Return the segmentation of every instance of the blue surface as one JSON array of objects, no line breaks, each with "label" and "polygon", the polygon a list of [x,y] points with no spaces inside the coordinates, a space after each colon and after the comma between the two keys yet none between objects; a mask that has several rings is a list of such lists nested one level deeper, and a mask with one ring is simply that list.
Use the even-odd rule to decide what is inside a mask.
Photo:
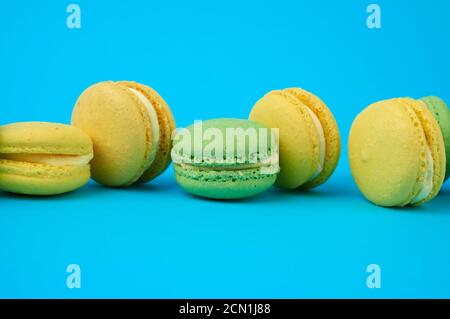
[{"label": "blue surface", "polygon": [[[450,1],[376,1],[382,7],[382,30],[369,30],[366,26],[368,1],[221,1],[186,2],[144,1],[85,1],[77,1],[82,10],[82,29],[72,31],[66,27],[66,2],[46,1],[32,2],[2,1],[0,11],[0,123],[36,120],[69,122],[72,107],[81,91],[97,81],[130,79],[146,83],[157,89],[170,105],[180,128],[196,120],[223,117],[246,117],[253,103],[269,90],[293,86],[303,87],[317,94],[329,104],[339,124],[343,140],[342,157],[336,173],[326,185],[308,193],[273,190],[251,200],[226,203],[194,198],[182,192],[175,183],[172,168],[149,185],[122,190],[108,189],[93,183],[76,192],[55,198],[32,198],[0,193],[0,297],[261,297],[284,298],[315,297],[450,297],[450,182],[445,186],[438,198],[423,207],[412,209],[381,209],[366,202],[358,192],[350,176],[346,151],[347,135],[353,118],[367,105],[378,100],[400,96],[438,95],[450,102],[450,41]],[[372,263],[380,264],[382,271],[382,289],[367,289],[366,284],[366,266]],[[82,272],[82,289],[67,289],[65,268],[72,263],[80,265]]]}]

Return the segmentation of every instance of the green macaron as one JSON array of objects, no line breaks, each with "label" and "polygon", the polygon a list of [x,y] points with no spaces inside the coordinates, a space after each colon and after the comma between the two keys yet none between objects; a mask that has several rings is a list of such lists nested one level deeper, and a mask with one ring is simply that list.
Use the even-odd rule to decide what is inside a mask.
[{"label": "green macaron", "polygon": [[236,119],[216,119],[205,121],[199,121],[186,128],[179,130],[173,139],[174,146],[171,153],[174,164],[176,179],[177,183],[187,192],[197,196],[215,199],[235,199],[244,198],[256,195],[264,191],[274,184],[279,169],[278,154],[278,144],[276,130],[267,128],[259,123],[246,120]]},{"label": "green macaron", "polygon": [[441,130],[444,139],[446,158],[447,160],[446,165],[446,169],[445,180],[449,179],[450,173],[450,110],[445,102],[441,98],[434,96],[428,96],[421,99],[426,105],[433,115],[437,121]]}]

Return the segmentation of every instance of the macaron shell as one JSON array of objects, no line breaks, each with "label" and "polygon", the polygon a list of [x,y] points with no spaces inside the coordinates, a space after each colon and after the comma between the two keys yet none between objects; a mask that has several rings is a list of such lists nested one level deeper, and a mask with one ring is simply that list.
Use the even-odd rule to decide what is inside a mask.
[{"label": "macaron shell", "polygon": [[92,138],[95,156],[91,164],[93,179],[102,184],[113,187],[130,185],[140,178],[145,171],[152,145],[151,125],[149,116],[144,104],[124,86],[113,82],[101,82],[90,87],[83,92],[77,102],[72,115],[72,124],[82,129]]},{"label": "macaron shell", "polygon": [[416,114],[420,120],[426,137],[427,142],[430,148],[433,160],[434,169],[433,186],[431,193],[424,199],[416,204],[414,205],[419,205],[428,202],[438,194],[444,181],[445,175],[446,160],[445,155],[445,147],[442,133],[438,123],[431,112],[423,102],[408,98],[404,99],[404,101],[413,107]]},{"label": "macaron shell", "polygon": [[275,185],[282,188],[294,189],[306,183],[314,173],[317,167],[319,160],[319,138],[310,114],[304,105],[288,92],[276,91],[272,91],[266,95],[255,104],[249,116],[250,120],[263,124],[267,127],[274,128],[279,128],[279,142],[280,172],[276,181]]},{"label": "macaron shell", "polygon": [[22,122],[5,125],[0,127],[0,153],[20,153],[74,155],[82,155],[91,154],[93,149],[92,142],[89,137],[80,129],[67,125],[54,123],[40,122]]},{"label": "macaron shell", "polygon": [[254,196],[263,192],[272,186],[276,178],[276,174],[266,175],[262,174],[260,169],[229,171],[202,171],[194,169],[191,170],[182,168],[178,165],[175,165],[176,179],[178,184],[187,192],[197,196],[215,199],[239,199]]},{"label": "macaron shell", "polygon": [[419,180],[423,179],[425,174],[424,156],[426,148],[426,137],[419,118],[414,111],[399,99],[393,99],[372,104],[360,113],[353,122],[349,135],[348,152],[352,175],[358,187],[367,199],[380,206],[403,206],[409,203],[420,191]]},{"label": "macaron shell", "polygon": [[126,87],[135,89],[142,93],[153,105],[157,114],[160,130],[160,139],[157,153],[153,163],[142,175],[137,182],[145,183],[160,175],[171,164],[170,152],[172,144],[172,132],[174,132],[176,128],[175,120],[170,109],[164,99],[153,89],[145,85],[129,81],[122,81],[118,83]]},{"label": "macaron shell", "polygon": [[[175,135],[174,138],[173,158],[177,163],[192,164],[194,161],[196,167],[212,167],[219,170],[224,169],[224,167],[242,167],[242,165],[255,164],[255,160],[254,156],[258,154],[260,160],[264,157],[274,156],[278,154],[278,144],[272,145],[277,142],[273,130],[268,128],[261,124],[256,122],[242,119],[228,118],[219,118],[199,122],[188,126],[180,131],[180,135]],[[217,160],[214,156],[208,156],[209,143],[203,140],[201,144],[197,139],[197,135],[196,130],[201,130],[205,135],[207,131],[213,130],[221,133],[223,144],[223,156],[228,158],[228,160],[220,159]],[[183,154],[185,148],[178,148],[179,144],[183,145],[184,139],[180,136],[185,133],[189,135],[191,149],[189,154]],[[228,149],[227,142],[230,142],[227,138],[227,131],[230,129],[239,130],[243,133],[239,137],[236,130],[234,136],[233,149]],[[252,130],[254,132],[257,143],[250,145],[249,137]],[[265,146],[260,144],[265,139]],[[263,146],[263,149],[258,149],[259,146]],[[194,158],[198,158],[199,154],[201,158],[196,160]]]},{"label": "macaron shell", "polygon": [[427,106],[434,116],[437,121],[442,132],[445,146],[446,159],[447,159],[445,179],[446,181],[450,175],[450,110],[444,101],[438,97],[434,96],[429,96],[421,99]]},{"label": "macaron shell", "polygon": [[313,111],[318,118],[322,126],[324,132],[326,144],[326,149],[325,160],[322,172],[314,179],[301,186],[302,189],[308,189],[316,187],[326,182],[336,169],[340,155],[340,136],[337,123],[332,113],[323,101],[315,95],[305,90],[298,88],[290,88],[283,90],[292,94],[293,95]]},{"label": "macaron shell", "polygon": [[60,167],[38,164],[4,160],[0,160],[0,189],[14,193],[29,195],[56,195],[72,191],[81,187],[87,183],[90,177],[90,169],[89,165],[79,166],[64,166]]}]

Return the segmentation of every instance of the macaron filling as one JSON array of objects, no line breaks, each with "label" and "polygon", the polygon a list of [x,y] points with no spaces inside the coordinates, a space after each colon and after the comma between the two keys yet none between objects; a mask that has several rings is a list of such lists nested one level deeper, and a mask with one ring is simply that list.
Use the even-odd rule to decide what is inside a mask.
[{"label": "macaron filling", "polygon": [[434,164],[430,147],[427,144],[426,151],[426,170],[425,175],[420,188],[420,192],[414,197],[410,203],[412,205],[413,205],[420,202],[429,196],[433,189]]},{"label": "macaron filling", "polygon": [[310,181],[314,179],[318,176],[319,176],[323,169],[325,160],[326,150],[326,143],[324,131],[322,125],[320,121],[314,112],[308,107],[307,108],[307,109],[310,115],[318,135],[319,141],[319,163],[317,167],[315,172],[312,175],[308,181]]},{"label": "macaron filling", "polygon": [[79,155],[72,155],[50,154],[45,154],[10,153],[6,154],[0,154],[0,159],[22,162],[40,164],[52,166],[84,166],[89,164],[93,157],[93,154]]},{"label": "macaron filling", "polygon": [[235,171],[259,168],[263,174],[269,175],[278,173],[280,169],[279,164],[279,155],[278,150],[270,152],[258,153],[252,153],[247,156],[247,154],[244,158],[228,157],[222,159],[218,159],[214,157],[209,157],[203,156],[199,159],[190,156],[179,151],[174,147],[172,150],[171,155],[173,161],[175,165],[178,165],[183,168],[194,168],[206,171],[222,170]]},{"label": "macaron filling", "polygon": [[155,159],[159,147],[160,137],[160,130],[158,118],[157,114],[154,107],[155,107],[147,97],[138,90],[131,88],[127,89],[136,96],[144,105],[146,109],[150,119],[151,124],[152,140],[152,145],[147,162],[144,168],[144,171],[148,169],[151,165]]},{"label": "macaron filling", "polygon": [[239,171],[243,170],[256,169],[258,168],[262,170],[263,174],[267,174],[267,175],[279,173],[279,169],[278,154],[273,154],[272,158],[264,161],[264,162],[241,164],[237,165],[217,166],[204,166],[187,163],[180,162],[175,164],[182,168],[191,169],[197,169],[205,171]]}]

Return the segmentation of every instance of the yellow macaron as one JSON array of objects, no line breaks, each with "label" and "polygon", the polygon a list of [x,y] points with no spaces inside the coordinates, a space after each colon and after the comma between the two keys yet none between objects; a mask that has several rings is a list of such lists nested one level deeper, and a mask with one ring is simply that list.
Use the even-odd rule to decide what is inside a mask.
[{"label": "yellow macaron", "polygon": [[10,192],[31,195],[56,195],[74,190],[82,186],[90,179],[90,167],[89,163],[93,156],[93,146],[89,137],[80,129],[67,125],[42,122],[24,122],[5,125],[0,127],[0,189]]},{"label": "yellow macaron", "polygon": [[129,81],[115,82],[109,81],[95,84],[84,91],[79,98],[72,113],[72,125],[81,128],[92,138],[94,145],[95,157],[92,162],[92,178],[103,185],[114,187],[128,186],[135,183],[148,182],[162,173],[170,163],[171,137],[172,133],[175,129],[175,122],[169,107],[160,95],[153,89],[145,85]]},{"label": "yellow macaron", "polygon": [[256,103],[251,111],[249,119],[271,128],[279,128],[280,172],[275,185],[282,188],[291,189],[299,188],[306,189],[317,187],[325,182],[333,173],[337,165],[340,154],[340,137],[337,124],[330,110],[320,98],[305,90],[298,88],[290,88],[282,90],[276,90],[268,93]]},{"label": "yellow macaron", "polygon": [[446,161],[443,136],[436,120],[423,102],[408,98],[397,98],[374,103],[362,111],[353,122],[350,132],[348,146],[349,161],[353,177],[359,189],[368,200],[378,205],[387,207],[413,205],[419,205],[429,201],[437,195],[444,181]]}]

